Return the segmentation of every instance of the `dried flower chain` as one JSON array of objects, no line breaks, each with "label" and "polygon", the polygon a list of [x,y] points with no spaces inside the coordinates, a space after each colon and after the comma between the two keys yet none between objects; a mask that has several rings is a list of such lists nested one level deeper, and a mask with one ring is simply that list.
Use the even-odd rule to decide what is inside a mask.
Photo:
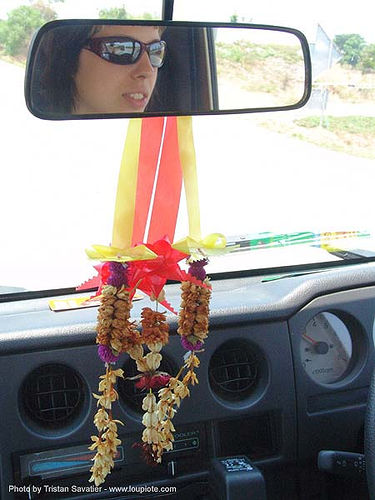
[{"label": "dried flower chain", "polygon": [[[173,444],[174,438],[173,433],[175,429],[172,421],[183,398],[190,397],[189,384],[194,385],[199,382],[193,369],[199,366],[200,362],[195,353],[191,352],[176,377],[171,378],[167,387],[159,390],[158,415],[158,423],[156,430],[159,434],[157,442],[154,442],[152,448],[153,453],[156,457],[156,461],[160,463],[164,451],[169,451],[173,449]],[[187,372],[181,382],[180,377],[187,367]]]},{"label": "dried flower chain", "polygon": [[[108,275],[107,284],[103,286],[101,302],[98,313],[97,340],[99,347],[99,355],[106,364],[106,374],[102,376],[99,386],[100,395],[94,395],[100,407],[94,418],[94,422],[99,432],[99,436],[92,436],[93,443],[89,449],[97,449],[90,481],[94,481],[96,486],[104,482],[106,475],[113,469],[117,446],[121,443],[117,434],[117,423],[122,423],[112,418],[111,404],[119,398],[114,388],[117,376],[123,377],[123,370],[111,370],[110,363],[117,362],[120,352],[127,352],[134,361],[140,374],[133,378],[139,380],[136,386],[140,388],[148,388],[149,392],[143,400],[142,408],[145,412],[143,419],[144,429],[140,446],[148,463],[161,462],[163,452],[173,449],[173,434],[175,430],[172,420],[183,398],[190,396],[189,385],[195,385],[199,381],[193,369],[199,366],[199,360],[194,351],[200,350],[208,334],[209,301],[212,292],[203,267],[208,261],[203,260],[192,264],[189,270],[192,276],[204,282],[204,286],[187,281],[182,283],[181,307],[179,316],[178,329],[182,344],[189,352],[184,363],[176,377],[158,371],[163,357],[160,352],[169,339],[169,327],[164,314],[145,307],[142,311],[141,333],[136,329],[135,322],[130,321],[130,313],[132,305],[126,281],[126,267],[118,263],[108,263]],[[159,392],[159,403],[151,389],[163,387]],[[149,352],[145,355],[142,343],[148,347]],[[182,380],[179,378],[186,372]]]},{"label": "dried flower chain", "polygon": [[94,482],[96,486],[102,484],[114,465],[114,461],[117,451],[117,446],[121,443],[117,433],[117,423],[123,424],[118,420],[112,419],[112,403],[118,399],[118,394],[114,387],[118,376],[123,378],[123,369],[112,370],[110,363],[116,362],[121,352],[136,347],[140,342],[140,336],[133,323],[129,321],[131,306],[130,294],[126,287],[127,283],[126,267],[119,263],[112,262],[104,264],[107,275],[107,283],[102,287],[101,303],[98,312],[97,334],[96,341],[99,345],[98,354],[105,363],[106,371],[105,375],[100,376],[99,391],[101,395],[94,394],[99,408],[94,418],[94,423],[98,430],[98,436],[91,436],[93,443],[88,449],[97,450],[93,459],[94,463],[90,470],[92,474],[89,481]]},{"label": "dried flower chain", "polygon": [[114,460],[117,453],[117,446],[122,442],[118,439],[117,428],[117,423],[123,425],[121,421],[112,419],[111,404],[118,399],[118,394],[114,388],[117,377],[123,377],[123,369],[113,370],[107,363],[105,375],[100,376],[99,391],[101,395],[93,394],[98,401],[97,403],[100,407],[94,418],[94,423],[99,432],[99,436],[91,436],[93,443],[89,448],[91,450],[97,450],[93,459],[94,465],[89,469],[92,474],[89,481],[94,482],[96,487],[104,482],[105,478],[110,472],[114,465]]},{"label": "dried flower chain", "polygon": [[[181,296],[182,300],[179,315],[177,332],[181,335],[183,345],[185,348],[193,350],[200,349],[208,335],[209,325],[209,303],[211,295],[211,288],[197,285],[188,281],[184,281],[181,286],[182,292]],[[206,278],[205,282],[208,286],[208,281]]]},{"label": "dried flower chain", "polygon": [[[181,336],[182,345],[190,352],[184,364],[176,376],[170,378],[167,387],[159,390],[159,400],[156,413],[157,419],[151,420],[145,416],[146,422],[153,425],[145,429],[142,439],[144,443],[143,450],[149,461],[153,459],[157,462],[161,462],[163,452],[173,449],[174,433],[175,429],[172,421],[183,398],[190,396],[189,384],[194,385],[199,382],[194,370],[200,363],[194,351],[201,348],[208,334],[209,322],[209,303],[211,295],[211,289],[203,267],[208,263],[205,259],[191,264],[189,271],[195,277],[202,280],[206,286],[202,286],[186,281],[181,284],[182,291],[178,327],[177,331]],[[186,368],[186,373],[181,381],[180,377]]]},{"label": "dried flower chain", "polygon": [[99,307],[98,316],[97,337],[96,342],[101,345],[105,345],[110,348],[115,356],[122,352],[125,352],[141,342],[139,333],[135,326],[134,322],[130,322],[130,312],[132,305],[129,292],[124,285],[119,288],[109,285],[105,285],[102,290],[101,304]]}]

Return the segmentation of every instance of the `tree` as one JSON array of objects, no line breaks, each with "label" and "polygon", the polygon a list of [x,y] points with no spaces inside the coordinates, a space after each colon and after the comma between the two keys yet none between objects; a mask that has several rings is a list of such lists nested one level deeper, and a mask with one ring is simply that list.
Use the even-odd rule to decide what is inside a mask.
[{"label": "tree", "polygon": [[153,20],[154,18],[153,14],[152,14],[148,12],[144,12],[141,17],[142,19],[147,20]]},{"label": "tree", "polygon": [[353,67],[357,66],[361,58],[361,54],[366,44],[366,43],[362,36],[358,34],[341,34],[334,37],[334,42],[341,52],[343,56],[341,60],[340,59],[340,64],[348,64]]},{"label": "tree", "polygon": [[360,68],[364,73],[375,72],[375,44],[368,44],[363,50],[361,55]]},{"label": "tree", "polygon": [[[117,20],[126,19],[133,19],[134,17],[126,11],[125,7],[124,6],[120,7],[114,7],[106,9],[101,9],[99,12],[99,18],[104,19],[119,19]],[[149,12],[145,12],[141,15],[136,16],[137,19],[152,20],[156,17]]]},{"label": "tree", "polygon": [[53,2],[55,3],[60,2],[64,2],[64,0],[47,0],[47,4],[46,2],[42,0],[38,0],[32,4],[32,7],[36,9],[41,13],[41,17],[43,18],[44,22],[47,22],[56,19],[57,15],[55,11],[52,8],[50,4]]},{"label": "tree", "polygon": [[103,9],[99,11],[99,18],[104,19],[129,19],[129,16],[124,6],[120,7],[114,7],[106,9]]},{"label": "tree", "polygon": [[48,6],[39,1],[37,4],[30,6],[23,5],[9,12],[7,16],[7,20],[3,20],[0,25],[0,42],[6,54],[13,56],[21,55],[26,56],[32,34],[45,23],[56,18],[56,13]]}]

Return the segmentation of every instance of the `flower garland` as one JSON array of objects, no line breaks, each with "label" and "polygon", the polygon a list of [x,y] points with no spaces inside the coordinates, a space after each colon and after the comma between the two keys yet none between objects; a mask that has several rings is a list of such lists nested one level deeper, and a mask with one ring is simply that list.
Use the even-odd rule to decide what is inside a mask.
[{"label": "flower garland", "polygon": [[[209,305],[211,290],[204,268],[208,261],[204,258],[191,263],[188,272],[181,271],[176,263],[187,255],[177,251],[164,239],[149,247],[158,255],[159,262],[147,260],[125,263],[112,261],[104,263],[100,268],[101,290],[97,329],[98,355],[105,365],[105,374],[100,376],[99,394],[94,394],[99,408],[93,420],[99,435],[91,437],[93,443],[88,449],[96,450],[89,480],[97,486],[103,483],[114,466],[118,445],[122,443],[118,437],[117,424],[124,424],[112,417],[112,404],[119,399],[115,386],[117,378],[124,378],[123,369],[113,369],[113,365],[119,360],[120,354],[126,352],[136,363],[139,374],[132,378],[137,388],[148,391],[142,402],[144,430],[141,443],[134,444],[141,449],[147,464],[161,463],[163,452],[173,449],[174,434],[175,429],[172,421],[183,399],[191,395],[189,386],[197,384],[198,379],[194,369],[199,367],[198,353],[202,348],[208,334],[209,322]],[[183,348],[187,351],[183,364],[176,376],[160,371],[162,358],[161,349],[169,342],[169,328],[165,313],[146,307],[142,309],[139,331],[131,318],[132,299],[137,287],[149,294],[151,299],[172,309],[165,300],[163,287],[168,278],[168,272],[181,280],[181,302],[178,320],[178,330]],[[152,392],[158,388],[158,397]]]}]

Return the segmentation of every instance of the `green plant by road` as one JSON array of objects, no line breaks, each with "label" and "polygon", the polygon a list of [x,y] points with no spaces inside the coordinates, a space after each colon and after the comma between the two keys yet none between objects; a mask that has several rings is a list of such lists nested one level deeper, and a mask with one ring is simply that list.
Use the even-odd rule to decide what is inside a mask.
[{"label": "green plant by road", "polygon": [[352,155],[370,159],[375,159],[375,117],[367,116],[327,116],[323,118],[319,116],[310,116],[297,119],[287,123],[270,119],[261,123],[262,125],[271,130],[291,136],[314,144],[319,146]]}]

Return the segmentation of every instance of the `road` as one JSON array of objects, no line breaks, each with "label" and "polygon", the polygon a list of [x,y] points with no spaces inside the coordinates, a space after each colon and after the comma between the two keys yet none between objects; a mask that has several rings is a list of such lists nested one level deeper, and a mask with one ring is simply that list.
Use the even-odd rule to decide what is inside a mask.
[{"label": "road", "polygon": [[[0,284],[38,288],[73,285],[89,277],[92,269],[84,256],[84,248],[93,243],[107,244],[110,240],[118,171],[127,128],[127,120],[99,120],[50,122],[37,119],[27,111],[23,97],[23,69],[0,61],[2,92],[0,96],[1,122],[1,172],[0,193],[1,227],[0,240],[2,257],[0,273]],[[323,149],[258,127],[253,115],[230,115],[219,117],[195,117],[193,122],[200,186],[202,233],[222,232],[228,235],[268,231],[372,229],[374,225],[373,190],[375,183],[375,162]],[[179,236],[186,236],[187,228],[183,202],[178,228]]]}]

